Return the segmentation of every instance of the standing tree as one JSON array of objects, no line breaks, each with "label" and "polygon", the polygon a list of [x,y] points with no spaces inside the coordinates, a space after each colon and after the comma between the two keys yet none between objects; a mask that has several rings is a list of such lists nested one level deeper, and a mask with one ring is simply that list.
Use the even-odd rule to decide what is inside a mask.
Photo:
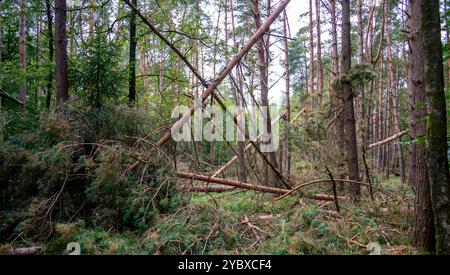
[{"label": "standing tree", "polygon": [[[268,95],[269,91],[268,80],[269,80],[268,73],[268,53],[269,49],[267,44],[265,45],[263,37],[258,39],[257,46],[259,61],[260,84],[261,88],[261,105],[267,108],[267,111],[265,115],[266,129],[269,136],[269,144],[272,139],[271,135],[272,131],[271,121],[269,107],[270,107]],[[253,0],[254,7],[255,24],[257,30],[262,26],[261,19],[261,12],[260,12],[258,0]],[[275,175],[264,177],[267,181],[266,184],[274,184],[275,186],[279,186],[279,183],[276,179]],[[274,167],[277,167],[277,162],[275,152],[268,153],[270,162],[272,163]],[[268,175],[268,168],[265,164],[264,173]]]},{"label": "standing tree", "polygon": [[285,135],[282,143],[281,160],[280,164],[281,168],[281,172],[286,176],[290,176],[290,164],[291,160],[290,153],[290,122],[291,118],[290,111],[290,71],[289,56],[288,35],[290,35],[289,30],[288,32],[289,24],[288,19],[286,11],[284,11],[283,25],[284,43],[285,61],[284,59],[285,73],[285,113],[283,117],[284,119]]},{"label": "standing tree", "polygon": [[309,40],[310,58],[309,62],[310,66],[309,89],[309,94],[311,105],[311,110],[313,110],[315,106],[314,91],[314,77],[315,73],[314,58],[314,31],[313,10],[313,4],[312,0],[310,0],[309,3],[309,27],[310,35]]},{"label": "standing tree", "polygon": [[61,106],[69,98],[68,91],[68,82],[67,59],[67,42],[66,23],[67,7],[66,0],[55,0],[55,56],[56,66],[55,70],[56,86],[56,100],[57,108]]},{"label": "standing tree", "polygon": [[21,73],[21,78],[19,100],[23,103],[25,103],[27,94],[27,87],[26,72],[27,68],[26,57],[26,14],[27,0],[20,0],[20,6],[19,29],[19,62]]},{"label": "standing tree", "polygon": [[[50,0],[46,0],[47,25],[48,44],[48,48],[49,60],[50,64],[53,63],[54,59],[54,51],[53,26],[53,22],[51,5]],[[48,109],[49,111],[51,104],[51,94],[53,82],[53,69],[50,65],[48,70],[47,85],[46,106],[47,111]]]},{"label": "standing tree", "polygon": [[316,0],[316,17],[317,39],[317,60],[318,80],[318,84],[317,88],[318,92],[318,96],[319,106],[321,106],[323,97],[324,75],[324,68],[322,60],[322,53],[321,32],[321,0]]},{"label": "standing tree", "polygon": [[[130,22],[130,36],[129,47],[130,45],[129,52],[129,87],[128,100],[129,106],[134,106],[136,98],[136,49],[137,45],[136,40],[136,13],[133,11],[131,11]],[[137,8],[137,0],[132,0],[132,5]]]},{"label": "standing tree", "polygon": [[[351,24],[350,17],[351,13],[350,8],[350,0],[342,0],[342,70],[341,74],[342,90],[342,95],[344,99],[344,114],[345,118],[344,125],[346,140],[346,154],[348,168],[349,178],[356,181],[360,180],[358,164],[357,145],[355,125],[354,106],[354,97],[352,89],[352,83],[348,79],[351,69]],[[350,189],[351,194],[356,201],[359,200],[360,194],[360,184],[352,183]]]},{"label": "standing tree", "polygon": [[408,63],[408,79],[409,101],[410,110],[409,111],[409,126],[410,138],[413,141],[409,147],[409,164],[408,181],[411,186],[415,188],[416,196],[415,201],[414,224],[414,246],[433,250],[435,240],[434,236],[433,217],[431,202],[430,187],[428,177],[428,172],[424,158],[425,152],[425,144],[418,142],[426,133],[426,123],[424,119],[426,113],[425,106],[426,97],[425,92],[424,77],[423,41],[420,29],[421,8],[422,0],[409,0],[409,12],[410,16],[408,25],[409,31],[409,46],[410,44]]},{"label": "standing tree", "polygon": [[424,59],[427,107],[428,118],[427,129],[427,150],[426,159],[431,187],[432,201],[435,225],[436,237],[436,252],[439,254],[445,254],[450,255],[450,179],[447,152],[448,152],[447,135],[447,116],[444,79],[441,35],[440,14],[440,1],[436,0],[430,0],[428,1],[422,1],[420,8],[422,15],[420,29],[423,35],[424,47]]}]

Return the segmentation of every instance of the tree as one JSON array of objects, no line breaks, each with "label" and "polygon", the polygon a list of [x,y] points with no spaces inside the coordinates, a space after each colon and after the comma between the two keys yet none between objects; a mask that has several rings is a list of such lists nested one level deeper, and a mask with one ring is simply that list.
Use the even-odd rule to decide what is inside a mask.
[{"label": "tree", "polygon": [[317,87],[319,106],[322,104],[323,95],[324,77],[324,71],[322,59],[321,26],[321,0],[316,0],[316,17],[317,39],[317,59],[318,81],[318,85]]},{"label": "tree", "polygon": [[[245,141],[238,139],[236,145],[236,149],[238,160],[237,164],[238,178],[240,182],[246,182],[247,178],[247,174],[245,164]],[[232,88],[235,105],[238,110],[244,106],[242,96],[240,95],[242,92],[242,77],[241,79],[239,64],[236,68],[236,81],[232,81]],[[229,0],[230,5],[229,7],[231,11],[231,16],[232,34],[234,51],[238,51],[238,45],[236,37],[236,25],[235,21],[233,0]],[[242,123],[242,116],[238,115],[237,119],[239,123]],[[227,14],[228,8],[226,0],[225,3],[225,14]],[[227,29],[227,25],[225,25],[225,33],[228,33]],[[227,47],[228,42],[225,40],[225,44]],[[238,135],[244,136],[244,132]],[[228,55],[228,51],[226,48],[226,55]]]},{"label": "tree", "polygon": [[56,105],[58,109],[63,103],[69,99],[68,90],[67,51],[67,34],[66,27],[67,7],[66,0],[55,0],[55,57],[56,65],[55,69],[56,87]]},{"label": "tree", "polygon": [[[344,120],[344,111],[343,113],[344,106],[342,98],[342,91],[340,85],[336,86],[333,90],[331,98],[332,106],[336,115],[336,123],[335,128],[337,151],[337,162],[338,178],[344,178],[345,162],[343,156],[345,149],[345,143]],[[336,8],[336,0],[330,0],[331,26],[332,45],[331,49],[332,67],[333,76],[336,78],[340,75],[338,47],[337,25]],[[343,186],[341,183],[341,190]]]},{"label": "tree", "polygon": [[290,151],[290,122],[291,118],[290,111],[290,72],[289,55],[288,36],[290,33],[288,32],[289,26],[288,18],[286,11],[284,11],[283,22],[284,48],[285,58],[284,62],[285,70],[285,113],[283,117],[285,125],[284,124],[285,129],[284,133],[285,135],[282,144],[281,156],[281,160],[280,164],[282,173],[286,176],[290,176],[290,164],[291,160]]},{"label": "tree", "polygon": [[309,3],[309,25],[310,35],[309,40],[310,58],[309,63],[310,61],[310,71],[309,86],[310,84],[309,91],[310,89],[309,94],[311,105],[311,110],[313,110],[315,106],[314,91],[314,77],[315,73],[314,58],[314,31],[313,10],[313,4],[312,0],[310,0]]},{"label": "tree", "polygon": [[26,72],[27,68],[26,55],[26,16],[27,0],[20,0],[20,6],[19,29],[19,61],[22,77],[21,81],[20,88],[19,100],[23,103],[25,103],[27,95],[27,87]]},{"label": "tree", "polygon": [[[260,83],[261,89],[261,105],[267,108],[267,112],[265,116],[267,134],[271,137],[271,121],[269,109],[270,106],[268,96],[269,91],[268,82],[268,68],[266,52],[269,50],[265,45],[263,37],[261,37],[257,43],[257,47],[259,62]],[[261,26],[261,12],[260,12],[258,0],[253,0],[254,7],[255,25],[258,30]],[[269,155],[269,159],[274,167],[277,167],[277,162],[275,152],[272,152],[267,155]],[[268,176],[264,178],[268,181],[267,184],[271,183],[278,187],[279,183],[273,174],[270,180]],[[266,165],[264,171],[269,171]]]},{"label": "tree", "polygon": [[[48,46],[49,62],[53,64],[54,58],[54,52],[53,25],[53,21],[51,5],[50,0],[46,0],[46,4],[47,24]],[[47,85],[46,106],[47,111],[48,109],[49,111],[51,104],[51,98],[53,82],[53,70],[51,65],[48,70]]]},{"label": "tree", "polygon": [[[391,32],[392,31],[388,30],[386,36],[388,55],[388,61],[389,83],[389,92],[388,96],[391,96],[393,100],[393,106],[394,112],[393,116],[395,133],[401,133],[400,124],[400,117],[398,105],[398,92],[396,88],[395,76],[394,67],[392,43]],[[398,161],[400,173],[400,177],[402,182],[406,182],[404,167],[403,152],[401,144],[396,144],[396,151],[398,154]],[[388,5],[385,5],[385,12],[384,12],[387,28],[390,28],[390,23],[388,11]],[[393,159],[395,160],[396,158],[394,155]],[[398,140],[401,141],[401,136]]]},{"label": "tree", "polygon": [[[352,83],[344,78],[350,75],[351,65],[351,33],[350,10],[350,0],[342,0],[342,55],[341,76],[343,76],[342,85],[342,94],[344,98],[344,113],[345,119],[344,126],[346,138],[346,154],[349,177],[352,180],[359,181],[360,178],[358,164],[357,145],[355,124],[354,105],[353,101],[354,97],[352,89]],[[355,200],[359,200],[360,192],[360,185],[353,183],[350,187],[350,191]]]},{"label": "tree", "polygon": [[447,137],[447,114],[445,92],[441,36],[440,13],[440,1],[436,0],[422,1],[420,6],[421,14],[421,20],[420,29],[423,36],[424,46],[425,85],[427,104],[427,137],[426,158],[431,188],[432,205],[433,209],[436,237],[436,250],[437,254],[445,254],[450,255],[450,178],[448,160],[447,154],[448,150]]},{"label": "tree", "polygon": [[[136,40],[136,13],[133,11],[131,11],[130,20],[130,25],[129,56],[129,85],[128,100],[129,106],[134,106],[136,98],[136,49],[137,45]],[[137,7],[137,0],[133,0],[131,4]]]},{"label": "tree", "polygon": [[420,29],[421,9],[422,0],[410,0],[408,10],[410,15],[408,23],[409,35],[408,80],[409,102],[409,131],[412,142],[409,146],[409,162],[408,181],[411,186],[415,188],[416,195],[415,200],[414,225],[414,246],[421,247],[429,250],[433,250],[435,240],[434,236],[433,217],[431,201],[430,188],[428,177],[428,170],[423,156],[425,155],[425,145],[421,141],[426,134],[426,123],[424,119],[426,112],[425,105],[426,99],[424,81],[424,73],[423,42],[422,33]]}]

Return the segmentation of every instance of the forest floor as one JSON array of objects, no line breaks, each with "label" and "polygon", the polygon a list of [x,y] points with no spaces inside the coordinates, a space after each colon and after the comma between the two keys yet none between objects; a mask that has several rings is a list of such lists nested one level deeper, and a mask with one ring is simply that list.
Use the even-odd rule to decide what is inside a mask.
[{"label": "forest floor", "polygon": [[[277,255],[296,254],[423,254],[411,246],[411,235],[413,193],[395,177],[376,185],[390,194],[403,194],[398,196],[375,191],[373,201],[368,197],[364,197],[358,205],[343,199],[339,201],[340,213],[336,213],[336,207],[334,201],[319,201],[311,199],[309,194],[330,194],[330,186],[318,185],[309,187],[300,194],[296,194],[274,202],[274,196],[255,192],[238,190],[230,192],[207,194],[190,193],[189,205],[172,214],[157,216],[154,227],[141,234],[133,232],[110,233],[100,229],[86,228],[83,221],[67,224],[57,224],[56,229],[56,237],[49,243],[44,246],[43,254],[64,254],[67,242],[79,242],[82,254],[239,254],[273,254]],[[7,249],[9,243],[2,248]]]}]

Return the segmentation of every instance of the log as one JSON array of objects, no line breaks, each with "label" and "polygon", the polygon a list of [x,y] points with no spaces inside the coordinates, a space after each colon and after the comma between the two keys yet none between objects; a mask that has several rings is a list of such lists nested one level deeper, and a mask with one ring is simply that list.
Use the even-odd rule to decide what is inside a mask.
[{"label": "log", "polygon": [[390,137],[386,139],[369,145],[369,149],[370,149],[383,145],[401,137],[409,132],[408,130],[405,130]]},{"label": "log", "polygon": [[33,247],[17,248],[13,249],[12,254],[13,255],[33,255],[39,252],[43,248],[36,246],[38,247]]},{"label": "log", "polygon": [[[320,201],[337,201],[335,196],[333,194],[333,196],[322,194],[317,194],[313,196],[312,199]],[[337,195],[337,199],[339,199],[343,200],[347,199],[346,197],[338,196]],[[340,212],[338,211],[337,211],[338,213]]]},{"label": "log", "polygon": [[236,189],[235,187],[221,186],[189,186],[185,188],[188,192],[208,193],[219,193],[228,192],[232,191]]},{"label": "log", "polygon": [[289,190],[277,188],[270,187],[259,185],[241,182],[233,180],[225,179],[215,178],[208,176],[189,173],[177,172],[176,175],[177,177],[182,178],[196,180],[205,182],[214,183],[235,187],[248,190],[281,195],[288,194]]}]

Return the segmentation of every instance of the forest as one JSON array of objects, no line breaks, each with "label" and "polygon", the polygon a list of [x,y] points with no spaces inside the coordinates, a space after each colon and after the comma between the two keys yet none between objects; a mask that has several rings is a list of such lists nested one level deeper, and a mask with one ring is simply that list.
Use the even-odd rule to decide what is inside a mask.
[{"label": "forest", "polygon": [[343,255],[450,255],[450,182],[448,118],[450,114],[450,0],[141,0],[0,0],[0,255]]}]

